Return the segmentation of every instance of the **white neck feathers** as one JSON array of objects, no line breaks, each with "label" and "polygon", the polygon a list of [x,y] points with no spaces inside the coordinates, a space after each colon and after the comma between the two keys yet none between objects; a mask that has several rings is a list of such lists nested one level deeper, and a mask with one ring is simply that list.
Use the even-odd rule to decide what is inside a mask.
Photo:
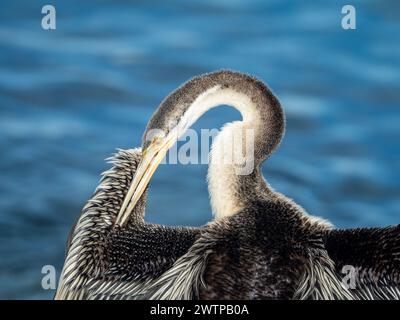
[{"label": "white neck feathers", "polygon": [[[178,129],[178,135],[181,135],[209,109],[222,105],[228,105],[234,107],[241,113],[243,121],[239,121],[226,124],[213,142],[209,164],[208,177],[208,185],[213,213],[217,219],[235,214],[243,207],[238,194],[238,175],[242,174],[246,174],[246,169],[250,174],[254,166],[254,160],[247,157],[254,157],[254,134],[260,118],[257,114],[256,107],[248,96],[229,88],[222,88],[216,85],[198,96],[185,113],[180,122]],[[238,172],[238,162],[244,161],[245,172]]]}]

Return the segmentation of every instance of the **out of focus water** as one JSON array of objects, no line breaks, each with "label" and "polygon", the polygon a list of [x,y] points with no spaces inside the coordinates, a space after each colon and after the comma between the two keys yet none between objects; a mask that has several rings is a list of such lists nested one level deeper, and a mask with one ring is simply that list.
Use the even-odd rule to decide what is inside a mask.
[{"label": "out of focus water", "polygon": [[[99,174],[109,167],[103,160],[117,149],[138,146],[147,121],[165,95],[192,76],[222,68],[229,68],[253,74],[267,82],[281,100],[287,115],[287,132],[281,147],[264,166],[264,174],[273,187],[293,198],[309,212],[331,220],[337,227],[381,226],[400,223],[400,1],[351,1],[357,10],[357,30],[345,31],[340,25],[342,1],[210,1],[145,1],[132,4],[127,1],[51,1],[57,8],[57,28],[54,32],[41,30],[41,8],[45,1],[1,1],[0,27],[0,298],[51,298],[54,292],[41,289],[42,265],[55,265],[59,272],[63,263],[64,245],[69,228],[98,183]],[[163,165],[155,175],[151,187],[147,219],[164,224],[201,225],[212,219],[205,180],[207,165]],[[225,122],[239,119],[238,113],[225,106],[207,113],[195,128],[218,128]]]}]

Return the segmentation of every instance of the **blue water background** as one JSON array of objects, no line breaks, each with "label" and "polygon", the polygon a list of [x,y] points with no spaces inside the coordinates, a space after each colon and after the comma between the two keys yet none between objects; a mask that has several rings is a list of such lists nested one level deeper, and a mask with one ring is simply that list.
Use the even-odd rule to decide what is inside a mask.
[{"label": "blue water background", "polygon": [[[0,1],[0,298],[52,298],[54,291],[41,289],[42,265],[54,265],[59,273],[63,262],[64,246],[69,228],[98,183],[100,173],[109,167],[104,160],[117,149],[139,146],[147,121],[161,100],[172,90],[192,76],[222,68],[229,68],[253,74],[266,81],[281,101],[287,116],[286,135],[278,151],[263,166],[264,175],[275,189],[293,198],[310,213],[329,219],[338,227],[381,226],[400,223],[400,1],[350,1],[357,8],[357,29],[348,31],[341,29],[341,11],[344,1],[239,1],[235,0],[167,1],[14,1]],[[201,225],[212,219],[206,184],[207,165],[162,165],[151,183],[147,220],[172,225]],[[226,122],[239,119],[239,113],[227,107],[222,107],[207,113],[194,128],[218,128]],[[57,8],[57,30],[44,32],[41,27],[41,6],[52,3]]]}]

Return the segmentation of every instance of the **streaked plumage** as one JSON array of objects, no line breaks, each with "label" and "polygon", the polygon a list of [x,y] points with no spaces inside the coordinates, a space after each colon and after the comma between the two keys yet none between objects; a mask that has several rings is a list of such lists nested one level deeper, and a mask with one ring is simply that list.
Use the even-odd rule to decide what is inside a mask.
[{"label": "streaked plumage", "polygon": [[[184,119],[185,129],[211,107],[224,103],[233,105],[242,112],[244,120],[230,124],[224,128],[213,144],[212,156],[216,156],[219,146],[226,143],[226,137],[234,131],[249,128],[255,129],[255,169],[251,174],[240,176],[233,174],[233,168],[209,164],[209,188],[215,220],[200,228],[172,227],[150,224],[144,221],[146,190],[124,223],[115,223],[122,211],[121,207],[142,157],[141,149],[119,150],[111,160],[113,168],[103,174],[100,185],[85,207],[71,234],[67,250],[67,254],[56,297],[62,299],[400,299],[400,226],[381,228],[336,230],[326,221],[309,215],[294,202],[271,188],[262,177],[260,166],[279,144],[284,131],[284,116],[278,100],[261,81],[237,72],[221,71],[194,78],[167,97],[153,116],[146,130],[160,128],[170,132],[172,123]],[[358,273],[355,289],[344,286],[342,267],[352,265]],[[147,152],[151,143],[144,138],[143,146]]]}]

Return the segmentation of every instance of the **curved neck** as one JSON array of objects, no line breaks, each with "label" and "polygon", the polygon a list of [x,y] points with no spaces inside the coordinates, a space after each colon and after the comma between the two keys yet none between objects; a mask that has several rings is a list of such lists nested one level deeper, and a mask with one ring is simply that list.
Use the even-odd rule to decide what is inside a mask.
[{"label": "curved neck", "polygon": [[[212,146],[208,177],[210,196],[214,214],[217,218],[234,214],[256,195],[263,194],[268,190],[265,182],[261,174],[260,165],[270,155],[280,142],[284,131],[284,115],[278,100],[267,87],[264,83],[257,79],[244,74],[230,71],[220,71],[194,78],[176,90],[164,100],[157,111],[149,122],[146,132],[152,129],[161,129],[179,137],[203,114],[210,109],[222,105],[228,105],[237,109],[242,115],[242,121],[231,123],[225,126],[216,138]],[[144,149],[148,143],[145,139],[143,145]]]},{"label": "curved neck", "polygon": [[265,158],[270,154],[271,150],[270,144],[266,144],[272,137],[267,133],[269,112],[265,113],[268,109],[259,106],[254,103],[254,99],[243,92],[219,86],[214,86],[198,96],[185,113],[180,122],[181,127],[178,126],[178,137],[182,134],[203,114],[210,109],[222,105],[229,105],[241,112],[242,120],[226,124],[213,141],[210,155],[208,173],[208,186],[213,214],[217,219],[232,215],[244,208],[249,202],[260,196],[264,196],[268,188],[262,176],[260,167]]}]

